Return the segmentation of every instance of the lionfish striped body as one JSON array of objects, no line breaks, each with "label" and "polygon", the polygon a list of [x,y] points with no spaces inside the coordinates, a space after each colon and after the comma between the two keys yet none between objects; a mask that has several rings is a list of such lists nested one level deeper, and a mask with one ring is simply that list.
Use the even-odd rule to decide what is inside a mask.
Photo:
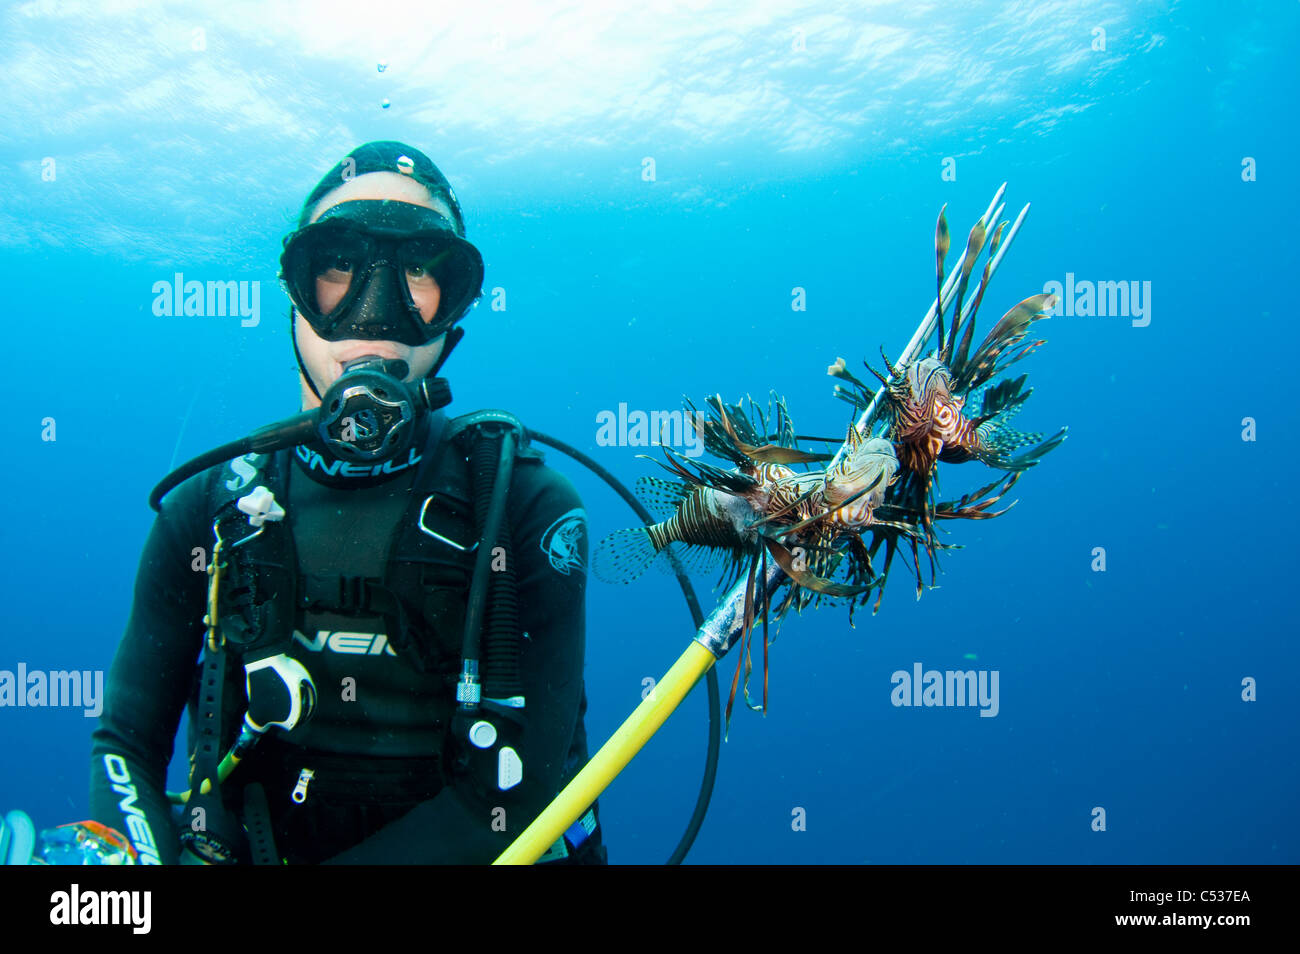
[{"label": "lionfish striped body", "polygon": [[676,512],[667,520],[644,528],[651,544],[656,552],[660,552],[673,542],[718,549],[729,549],[742,545],[746,537],[753,535],[747,529],[749,523],[759,512],[744,498],[701,486],[689,489]]},{"label": "lionfish striped body", "polygon": [[[996,400],[985,398],[984,405],[991,412],[974,419],[964,413],[968,397],[954,392],[952,373],[938,357],[932,355],[899,369],[891,368],[886,399],[892,419],[889,435],[904,469],[919,474],[930,474],[939,461],[958,463],[975,459],[1010,470],[1021,470],[1033,465],[1046,450],[1021,460],[1006,456],[1023,445],[1041,442],[1044,435],[1014,431],[1006,425],[1030,394],[1017,391],[1024,378],[1005,383],[1002,391],[989,391]],[[1017,386],[1014,402],[997,401],[997,397],[1010,395],[1011,385]]]},{"label": "lionfish striped body", "polygon": [[855,427],[850,426],[846,443],[847,451],[824,475],[821,497],[827,511],[825,519],[828,525],[838,530],[851,531],[860,530],[872,524],[875,511],[881,505],[888,487],[894,482],[900,461],[891,442],[878,438],[864,440]]},{"label": "lionfish striped body", "polygon": [[738,576],[759,544],[763,518],[775,510],[787,510],[792,517],[807,516],[807,508],[798,505],[797,475],[786,465],[756,462],[736,469],[730,490],[701,481],[688,474],[677,482],[645,477],[637,481],[637,492],[651,509],[668,516],[663,521],[647,526],[618,531],[604,538],[595,551],[594,570],[605,582],[628,583],[634,580],[673,544],[698,549],[709,556],[722,558],[731,575]]},{"label": "lionfish striped body", "polygon": [[888,397],[893,413],[893,425],[890,433],[900,462],[905,469],[920,473],[930,473],[946,448],[952,447],[975,448],[978,439],[973,423],[961,413],[966,400],[952,393],[950,377],[946,367],[935,357],[910,364],[900,378],[889,385]]}]

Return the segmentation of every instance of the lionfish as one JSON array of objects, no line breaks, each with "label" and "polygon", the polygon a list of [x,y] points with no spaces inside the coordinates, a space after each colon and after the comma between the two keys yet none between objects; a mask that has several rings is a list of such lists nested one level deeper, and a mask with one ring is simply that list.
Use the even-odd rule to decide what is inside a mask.
[{"label": "lionfish", "polygon": [[[944,206],[939,215],[935,240],[938,295],[936,320],[937,348],[928,355],[896,368],[881,350],[887,376],[863,362],[883,387],[885,434],[894,445],[903,474],[885,504],[918,516],[926,532],[923,544],[930,558],[932,584],[935,571],[934,553],[940,548],[933,534],[933,520],[960,516],[971,520],[999,515],[982,507],[954,507],[934,501],[932,491],[939,462],[954,463],[978,460],[1007,475],[973,494],[971,500],[995,492],[999,499],[1021,475],[1066,438],[1066,427],[1047,439],[1040,433],[1021,433],[1008,425],[1033,392],[1025,385],[1027,374],[985,387],[994,378],[1045,343],[1045,339],[1026,340],[1030,327],[1054,306],[1053,295],[1033,295],[1014,306],[994,325],[980,345],[972,350],[976,320],[1006,222],[995,230],[978,290],[965,314],[962,305],[972,270],[984,246],[987,232],[982,218],[971,230],[958,282],[950,332],[945,338],[943,292],[949,235]],[[862,413],[871,405],[875,390],[849,373],[841,357],[828,368],[828,373],[852,384],[854,391],[837,386],[835,392]],[[888,546],[883,571],[888,572],[895,540],[879,537],[873,541],[872,554],[882,542]],[[922,587],[919,562],[916,567],[918,597]]]},{"label": "lionfish", "polygon": [[[707,419],[687,400],[688,418],[697,423],[708,451],[734,465],[729,469],[685,458],[665,447],[666,462],[660,462],[677,480],[642,477],[636,489],[648,506],[667,516],[657,524],[617,531],[601,540],[592,563],[598,578],[611,583],[629,583],[676,543],[708,558],[723,557],[726,586],[748,573],[743,644],[726,709],[728,722],[735,701],[742,661],[746,672],[745,699],[750,708],[766,710],[768,683],[768,620],[820,597],[831,599],[859,597],[880,583],[858,534],[876,523],[876,512],[900,467],[891,443],[881,438],[865,439],[852,426],[841,458],[829,469],[796,470],[791,467],[830,460],[834,455],[800,450],[784,403],[776,398],[776,433],[766,442],[766,416],[751,399],[748,416],[743,405],[727,405],[718,395],[710,399]],[[771,556],[791,580],[791,587],[777,608],[763,607],[764,688],[762,707],[749,700],[749,638],[755,616],[753,580]],[[917,534],[918,528],[891,523],[892,534]]]}]

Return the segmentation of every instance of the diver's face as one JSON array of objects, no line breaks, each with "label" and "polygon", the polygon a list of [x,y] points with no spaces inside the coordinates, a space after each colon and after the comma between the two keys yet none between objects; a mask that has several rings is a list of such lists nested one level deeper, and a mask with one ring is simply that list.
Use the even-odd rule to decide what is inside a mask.
[{"label": "diver's face", "polygon": [[[423,345],[413,346],[398,342],[366,339],[324,341],[295,308],[295,333],[302,360],[318,390],[323,394],[337,379],[348,362],[365,355],[406,361],[410,369],[407,381],[417,380],[429,372],[441,354],[445,343],[445,335]],[[357,176],[325,195],[313,210],[311,222],[315,222],[324,211],[342,202],[358,200],[397,200],[431,208],[451,218],[446,206],[433,200],[424,186],[409,177],[393,172],[376,172]],[[431,275],[409,274],[405,276],[413,301],[427,322],[437,311],[442,296],[438,284]],[[323,313],[328,314],[343,298],[349,288],[349,274],[328,269],[316,279],[317,300]],[[320,402],[304,378],[301,382],[303,410],[319,407]]]}]

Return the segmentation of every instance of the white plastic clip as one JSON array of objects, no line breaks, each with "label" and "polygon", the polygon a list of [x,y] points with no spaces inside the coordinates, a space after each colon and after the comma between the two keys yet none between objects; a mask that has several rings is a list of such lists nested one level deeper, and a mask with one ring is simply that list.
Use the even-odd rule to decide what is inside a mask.
[{"label": "white plastic clip", "polygon": [[261,528],[265,521],[281,521],[285,515],[285,511],[276,501],[272,492],[266,486],[259,486],[236,502],[239,510],[249,515],[249,523],[256,528]]}]

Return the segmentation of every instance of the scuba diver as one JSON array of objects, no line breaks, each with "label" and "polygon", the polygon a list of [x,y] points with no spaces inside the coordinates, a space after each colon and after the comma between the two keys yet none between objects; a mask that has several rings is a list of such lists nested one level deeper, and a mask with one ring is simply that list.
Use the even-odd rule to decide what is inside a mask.
[{"label": "scuba diver", "polygon": [[[458,324],[481,294],[483,259],[466,239],[462,210],[446,179],[423,152],[388,141],[363,144],[338,163],[309,194],[281,257],[304,413],[203,456],[160,484],[151,500],[160,511],[143,548],[127,627],[110,671],[102,717],[91,741],[92,822],[123,834],[140,863],[395,864],[488,863],[502,852],[586,762],[584,663],[587,532],[583,505],[569,480],[545,465],[516,418],[499,410],[449,417],[450,388],[438,372],[464,333]],[[606,859],[594,803],[541,862],[601,865]],[[181,713],[189,705],[190,791],[169,796],[163,788]]]}]

